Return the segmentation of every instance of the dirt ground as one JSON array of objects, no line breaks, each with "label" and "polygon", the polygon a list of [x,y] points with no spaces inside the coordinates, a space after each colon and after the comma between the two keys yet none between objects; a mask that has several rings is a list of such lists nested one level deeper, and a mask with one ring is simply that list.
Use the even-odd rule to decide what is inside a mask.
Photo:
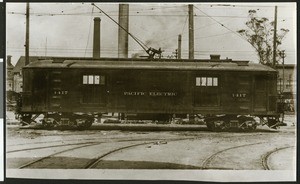
[{"label": "dirt ground", "polygon": [[264,126],[259,126],[255,132],[212,132],[208,130],[202,125],[132,125],[116,126],[112,125],[94,124],[90,130],[79,131],[73,130],[51,130],[31,129],[25,128],[13,123],[8,123],[6,134],[6,162],[7,169],[85,169],[89,168],[96,169],[138,169],[155,170],[160,169],[185,170],[281,170],[295,172],[296,168],[296,121],[295,116],[290,115],[285,118],[286,126],[281,126],[280,129],[274,130]]}]

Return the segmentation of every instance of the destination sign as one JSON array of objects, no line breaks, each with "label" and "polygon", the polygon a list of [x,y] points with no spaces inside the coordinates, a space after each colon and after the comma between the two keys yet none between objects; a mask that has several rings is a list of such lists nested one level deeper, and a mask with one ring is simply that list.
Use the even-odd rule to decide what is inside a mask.
[{"label": "destination sign", "polygon": [[126,91],[122,93],[124,94],[122,95],[127,96],[163,96],[168,97],[177,96],[177,93],[175,92],[146,92],[130,91]]}]

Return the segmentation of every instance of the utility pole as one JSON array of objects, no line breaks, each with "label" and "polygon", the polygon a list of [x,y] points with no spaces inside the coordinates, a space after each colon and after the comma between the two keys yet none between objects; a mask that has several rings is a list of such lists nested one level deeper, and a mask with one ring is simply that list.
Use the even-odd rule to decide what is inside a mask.
[{"label": "utility pole", "polygon": [[273,44],[273,67],[275,67],[276,63],[276,53],[277,47],[276,43],[277,39],[277,6],[275,6],[275,10],[274,23],[274,29]]},{"label": "utility pole", "polygon": [[26,34],[25,49],[25,65],[28,65],[29,63],[29,12],[30,14],[29,2],[27,2],[26,7]]},{"label": "utility pole", "polygon": [[189,59],[194,59],[194,20],[193,9],[193,5],[191,4],[188,5],[189,22]]},{"label": "utility pole", "polygon": [[177,57],[178,55],[177,59],[181,59],[181,43],[182,37],[180,33],[178,36],[178,53]]},{"label": "utility pole", "polygon": [[45,59],[47,55],[47,37],[46,37],[45,50]]},{"label": "utility pole", "polygon": [[283,81],[283,87],[282,92],[284,92],[285,88],[285,60],[284,62],[285,56],[285,50],[284,50],[280,52],[280,54],[283,60],[282,69],[283,77],[282,75]]}]

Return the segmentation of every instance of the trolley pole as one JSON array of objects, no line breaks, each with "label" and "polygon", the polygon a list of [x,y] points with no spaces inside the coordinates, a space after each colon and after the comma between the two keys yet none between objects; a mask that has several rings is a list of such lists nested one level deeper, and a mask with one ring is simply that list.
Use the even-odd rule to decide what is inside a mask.
[{"label": "trolley pole", "polygon": [[26,7],[26,34],[25,49],[25,65],[28,65],[29,63],[29,15],[30,13],[29,2],[27,2]]}]

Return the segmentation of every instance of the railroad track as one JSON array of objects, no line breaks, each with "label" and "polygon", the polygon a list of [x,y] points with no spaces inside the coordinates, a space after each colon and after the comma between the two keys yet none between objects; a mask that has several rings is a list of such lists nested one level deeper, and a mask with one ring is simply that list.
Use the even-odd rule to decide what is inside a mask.
[{"label": "railroad track", "polygon": [[[62,144],[52,145],[44,146],[34,147],[30,148],[18,149],[7,151],[6,152],[7,154],[12,153],[26,151],[36,150],[41,149],[53,148],[58,147],[62,147],[76,145],[81,145],[83,144],[96,143],[93,141],[89,142],[76,143]],[[126,139],[124,140],[117,140],[104,142],[102,143],[117,142],[128,142],[133,141],[131,142],[138,141],[143,141],[146,139]],[[44,142],[40,142],[32,143],[31,145],[35,144],[52,143],[58,142],[62,142],[61,140],[59,141],[54,141]],[[80,140],[95,140],[95,138],[91,138],[89,139],[77,139]],[[146,140],[151,140],[155,141],[160,139],[148,139]],[[25,145],[23,144],[17,144],[15,145],[12,146],[22,145]],[[69,140],[64,140],[64,142],[68,141]],[[109,139],[114,139],[112,138],[106,138]],[[69,141],[71,141],[70,139]],[[11,146],[13,145],[9,145]]]},{"label": "railroad track", "polygon": [[92,143],[79,146],[67,149],[51,154],[41,158],[35,160],[31,162],[25,164],[19,167],[19,169],[22,169],[30,166],[36,163],[46,159],[49,158],[50,158],[56,155],[66,152],[81,148],[90,146],[97,145],[102,143],[104,142],[99,142],[95,143]]},{"label": "railroad track", "polygon": [[59,147],[69,146],[76,145],[89,144],[96,143],[94,142],[86,142],[82,143],[78,143],[62,144],[58,145],[44,146],[36,147],[32,148],[28,148],[13,150],[5,152],[7,153],[13,153],[17,152],[28,151],[40,149],[52,148]]},{"label": "railroad track", "polygon": [[105,157],[112,154],[122,150],[131,148],[143,145],[146,145],[156,143],[154,142],[145,142],[147,143],[142,143],[134,144],[118,148],[110,151],[106,153],[101,155],[94,159],[83,168],[88,169],[90,169],[95,168],[100,161]]},{"label": "railroad track", "polygon": [[128,149],[144,145],[159,143],[166,144],[168,142],[180,141],[187,140],[195,139],[198,137],[194,137],[190,138],[184,138],[168,139],[161,141],[157,141],[147,142],[135,144],[130,145],[121,147],[110,151],[106,153],[101,155],[94,159],[88,164],[83,168],[87,169],[91,169],[96,168],[97,164],[102,161],[101,160],[109,155],[113,154],[122,150]]},{"label": "railroad track", "polygon": [[210,165],[214,158],[218,155],[222,153],[230,150],[239,148],[244,147],[256,145],[265,143],[267,142],[256,142],[258,143],[245,144],[237,146],[227,148],[216,152],[210,156],[205,159],[202,163],[202,167],[200,168],[205,169],[222,169],[227,170],[232,168],[222,168],[210,167]]},{"label": "railroad track", "polygon": [[[34,164],[50,158],[57,155],[78,149],[82,148],[101,144],[106,143],[110,143],[123,142],[142,141],[147,141],[149,142],[137,143],[128,145],[116,148],[111,150],[106,153],[99,156],[95,158],[91,159],[91,161],[85,166],[82,168],[89,169],[94,168],[103,158],[107,156],[122,150],[132,148],[143,145],[160,143],[165,142],[177,141],[184,140],[195,139],[195,137],[191,137],[187,138],[179,138],[163,140],[161,139],[150,139],[151,141],[143,139],[133,140],[132,139],[128,140],[121,140],[109,142],[94,142],[80,143],[80,146],[78,146],[60,151],[35,160],[28,163],[24,164],[18,168],[21,169],[28,168]],[[17,150],[14,152],[18,151],[22,151],[29,150],[31,149],[24,149],[22,150]],[[40,149],[49,148],[47,147],[41,147]],[[79,145],[77,144],[72,144],[75,145]]]},{"label": "railroad track", "polygon": [[[176,141],[197,139],[201,139],[203,137],[195,136],[190,137],[179,138],[157,139],[152,138],[144,139],[146,138],[130,139],[112,140],[108,141],[96,142],[88,142],[76,143],[60,145],[44,146],[32,148],[21,149],[9,151],[6,153],[13,153],[17,152],[34,150],[58,147],[71,146],[75,146],[75,147],[63,150],[46,156],[25,164],[19,167],[21,169],[25,168],[29,168],[36,163],[37,163],[46,159],[52,159],[50,158],[60,154],[76,150],[82,148],[96,145],[105,143],[109,143],[113,144],[119,142],[138,142],[127,145],[119,146],[116,148],[109,150],[105,153],[96,156],[89,161],[86,165],[82,166],[82,168],[87,169],[97,168],[97,166],[102,160],[108,156],[123,150],[130,149],[140,146],[145,145],[153,144],[161,142],[171,142]],[[235,170],[232,168],[222,168],[212,167],[211,164],[212,162],[218,155],[227,151],[243,147],[251,146],[266,143],[268,142],[255,142],[257,143],[246,144],[230,147],[218,151],[214,153],[208,157],[202,162],[202,166],[199,167],[199,169],[208,169],[231,170]],[[271,169],[268,165],[268,158],[271,154],[276,152],[280,150],[287,149],[293,146],[287,146],[285,147],[279,148],[266,153],[261,157],[261,161],[264,169],[269,170]],[[225,137],[228,138],[235,137],[237,136],[229,136],[231,135]],[[252,134],[246,134],[252,136]],[[245,136],[244,134],[239,136]]]},{"label": "railroad track", "polygon": [[262,165],[265,170],[271,170],[273,169],[269,166],[268,161],[269,157],[273,154],[279,151],[290,148],[295,147],[293,146],[286,146],[284,147],[276,148],[272,150],[261,156],[261,161]]}]

